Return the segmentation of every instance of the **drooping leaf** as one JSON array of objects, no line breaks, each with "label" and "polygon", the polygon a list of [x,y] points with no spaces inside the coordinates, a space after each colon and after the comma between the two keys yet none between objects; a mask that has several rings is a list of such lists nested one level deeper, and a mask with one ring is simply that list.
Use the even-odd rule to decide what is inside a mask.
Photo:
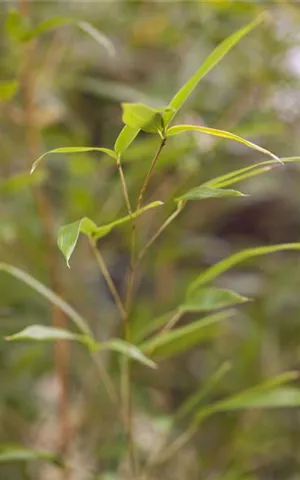
[{"label": "drooping leaf", "polygon": [[80,232],[89,236],[94,231],[98,228],[89,218],[85,217],[68,225],[61,226],[58,231],[58,235],[57,242],[59,248],[63,254],[66,260],[68,267],[70,267],[69,262],[71,256],[74,250],[78,240]]},{"label": "drooping leaf", "polygon": [[54,154],[63,153],[68,154],[77,153],[92,152],[90,151],[100,152],[106,154],[115,159],[117,158],[117,157],[116,153],[112,150],[107,148],[97,147],[61,147],[49,151],[40,156],[39,158],[35,160],[32,166],[30,174],[31,173],[33,173],[35,169],[36,169],[38,165],[44,157],[50,154]]},{"label": "drooping leaf", "polygon": [[77,21],[76,19],[65,17],[53,17],[55,18],[48,19],[42,22],[34,28],[25,30],[21,36],[20,34],[20,40],[27,42],[32,40],[38,37],[47,32],[65,25],[73,25],[77,27],[89,35],[99,44],[104,47],[112,57],[115,53],[115,49],[112,43],[107,36],[102,33],[89,23],[85,21]]},{"label": "drooping leaf", "polygon": [[8,341],[25,341],[29,340],[40,341],[48,341],[65,340],[82,342],[85,340],[85,336],[78,334],[76,334],[66,329],[50,327],[41,325],[32,325],[27,327],[21,331],[4,338]]},{"label": "drooping leaf", "polygon": [[254,20],[227,38],[215,48],[211,54],[206,59],[196,72],[174,96],[169,105],[173,110],[165,113],[164,116],[165,126],[167,126],[181,107],[186,101],[198,84],[201,79],[215,66],[219,63],[222,58],[247,34],[261,22],[263,17],[260,15]]},{"label": "drooping leaf", "polygon": [[119,135],[116,140],[114,147],[116,154],[119,155],[123,154],[130,145],[134,140],[140,131],[140,128],[133,128],[128,125],[125,125],[121,131]]},{"label": "drooping leaf", "polygon": [[136,218],[148,210],[154,208],[163,204],[163,202],[155,201],[130,214],[120,218],[108,224],[99,227],[92,221],[89,218],[85,217],[72,223],[60,227],[58,233],[58,238],[57,243],[66,260],[68,267],[70,267],[69,262],[71,256],[76,246],[80,232],[96,240],[100,239],[110,233],[113,229],[126,223]]},{"label": "drooping leaf", "polygon": [[300,243],[288,243],[286,244],[282,244],[269,246],[265,246],[253,248],[246,249],[236,253],[226,258],[218,263],[207,269],[194,280],[191,284],[188,291],[191,293],[195,291],[195,290],[213,280],[217,277],[237,264],[249,259],[268,254],[283,251],[296,250],[300,250]]},{"label": "drooping leaf", "polygon": [[19,85],[18,81],[10,81],[8,82],[0,82],[0,101],[5,101],[9,100],[17,93],[19,86]]},{"label": "drooping leaf", "polygon": [[186,298],[183,304],[181,304],[180,309],[187,312],[194,312],[207,311],[219,309],[224,308],[243,303],[244,303],[250,300],[245,297],[241,296],[235,292],[231,290],[211,287],[205,288],[198,289],[189,294]]},{"label": "drooping leaf", "polygon": [[[256,164],[241,168],[220,176],[214,178],[204,183],[203,186],[222,188],[240,181],[250,177],[254,174],[257,174],[265,172],[275,167],[278,167],[278,162],[271,160],[266,161],[262,162]],[[295,163],[300,162],[300,157],[286,157],[279,160],[284,164]]]},{"label": "drooping leaf", "polygon": [[25,462],[40,460],[46,461],[53,464],[57,466],[62,466],[62,462],[58,454],[51,452],[47,451],[30,449],[19,445],[11,444],[0,444],[0,464],[6,463]]},{"label": "drooping leaf", "polygon": [[132,128],[141,129],[147,132],[152,133],[156,133],[162,130],[162,115],[160,109],[155,109],[144,104],[140,103],[122,103],[123,114],[122,119],[124,123]]},{"label": "drooping leaf", "polygon": [[93,231],[92,235],[95,240],[96,240],[105,236],[109,233],[110,233],[112,229],[119,226],[131,221],[131,220],[136,218],[148,210],[163,205],[163,202],[159,201],[154,201],[137,210],[130,215],[127,215],[108,224],[103,226],[98,227]]},{"label": "drooping leaf", "polygon": [[179,134],[188,131],[193,131],[210,135],[220,137],[231,140],[241,143],[250,148],[258,151],[267,155],[271,157],[279,162],[281,162],[279,158],[271,152],[241,137],[230,132],[225,131],[213,128],[206,127],[193,125],[175,125],[177,126],[170,127],[167,131],[167,136]]},{"label": "drooping leaf", "polygon": [[230,189],[223,189],[219,188],[207,187],[204,185],[203,185],[193,188],[184,194],[176,198],[175,201],[178,202],[193,200],[198,200],[214,198],[231,197],[245,196],[244,194],[238,191]]},{"label": "drooping leaf", "polygon": [[143,352],[156,358],[165,358],[176,355],[195,346],[195,345],[215,336],[220,331],[216,328],[218,323],[232,316],[232,310],[215,314],[194,322],[186,326],[177,328],[171,331],[163,333],[159,333],[151,339],[146,341],[140,347]]},{"label": "drooping leaf", "polygon": [[60,297],[40,282],[27,273],[20,269],[9,264],[4,263],[0,263],[0,271],[5,272],[14,277],[20,280],[29,286],[45,298],[51,303],[55,305],[62,311],[72,320],[77,327],[84,335],[91,336],[91,331],[86,320],[67,303]]},{"label": "drooping leaf", "polygon": [[121,339],[113,339],[103,343],[99,345],[99,350],[110,350],[118,352],[129,358],[134,360],[151,368],[156,368],[155,362],[149,358],[144,354],[140,348]]}]

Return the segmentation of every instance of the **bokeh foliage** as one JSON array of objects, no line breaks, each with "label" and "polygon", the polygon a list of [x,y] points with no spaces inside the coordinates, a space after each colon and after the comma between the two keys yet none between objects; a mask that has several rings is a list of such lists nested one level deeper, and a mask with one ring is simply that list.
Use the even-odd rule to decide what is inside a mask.
[{"label": "bokeh foliage", "polygon": [[[181,123],[195,123],[228,130],[258,143],[281,157],[299,155],[299,36],[300,14],[296,2],[275,2],[157,2],[124,0],[103,2],[35,2],[31,12],[34,26],[57,15],[91,23],[112,41],[116,51],[114,56],[74,25],[64,25],[37,37],[33,63],[36,97],[36,120],[41,133],[40,153],[59,147],[87,145],[112,147],[122,125],[120,102],[145,102],[154,106],[166,105],[176,91],[220,41],[266,9],[270,18],[247,37],[206,77],[180,115]],[[259,258],[230,271],[215,282],[216,286],[233,289],[254,301],[239,307],[232,317],[189,352],[163,361],[156,372],[135,365],[133,381],[134,421],[141,456],[150,453],[154,445],[159,446],[184,400],[198,389],[205,390],[208,379],[224,364],[231,366],[217,386],[202,399],[203,406],[250,387],[274,375],[299,368],[299,253],[287,252]],[[33,159],[28,152],[22,94],[18,89],[12,97],[3,84],[20,78],[23,58],[20,44],[10,33],[5,20],[9,8],[17,5],[8,2],[1,6],[0,65],[3,97],[1,103],[1,214],[0,237],[1,260],[19,266],[48,285],[49,273],[43,233],[29,184],[42,181],[54,207],[56,227],[88,216],[103,225],[126,213],[117,170],[111,159],[97,152],[54,156],[47,160],[47,169],[28,175]],[[295,162],[239,183],[237,189],[250,196],[233,199],[222,198],[189,203],[185,210],[148,251],[140,268],[138,300],[134,310],[134,330],[136,337],[156,319],[177,306],[185,287],[202,269],[243,248],[299,240],[300,228],[299,167]],[[218,413],[199,426],[196,436],[154,473],[154,478],[249,480],[297,479],[300,471],[298,448],[300,438],[298,409],[280,410]],[[46,344],[7,344],[1,341],[0,443],[19,443],[52,450],[57,440],[56,408],[57,386],[53,378],[53,348]],[[120,479],[126,463],[124,437],[108,399],[84,350],[73,344],[69,372],[71,383],[71,407],[74,432],[71,455],[76,479]],[[225,140],[193,134],[171,138],[160,159],[147,194],[149,202],[158,199],[164,201],[218,175],[265,159],[258,152]],[[60,272],[65,298],[89,319],[91,328],[101,340],[121,332],[119,315],[85,240],[81,238],[68,271],[61,257]],[[50,324],[50,309],[44,300],[25,286],[1,274],[1,337],[11,334],[31,324]],[[124,169],[132,198],[136,198],[158,140],[142,132],[126,154]],[[129,261],[130,226],[125,225],[100,242],[112,277],[122,294]],[[171,212],[170,203],[139,218],[140,247]],[[46,467],[34,464],[25,470],[17,465],[0,466],[2,478],[48,478]],[[180,437],[188,425],[188,417],[179,413],[171,438]],[[118,382],[119,368],[117,357],[108,357],[110,376]],[[199,317],[189,313],[181,321],[180,327]]]}]

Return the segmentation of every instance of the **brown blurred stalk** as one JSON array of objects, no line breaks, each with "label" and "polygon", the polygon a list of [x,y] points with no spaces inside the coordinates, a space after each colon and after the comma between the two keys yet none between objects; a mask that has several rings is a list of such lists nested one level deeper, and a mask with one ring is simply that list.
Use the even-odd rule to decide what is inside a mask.
[{"label": "brown blurred stalk", "polygon": [[[30,43],[24,45],[23,58],[23,66],[21,74],[21,84],[23,95],[24,121],[25,122],[27,149],[31,162],[37,158],[41,153],[41,133],[35,118],[35,70],[34,66],[35,52],[35,45],[32,40]],[[59,268],[59,259],[54,236],[55,228],[55,221],[54,214],[50,199],[45,190],[42,186],[33,187],[33,193],[45,241],[45,251],[46,263],[48,270],[52,289],[56,293],[62,296],[62,286],[60,281]],[[59,383],[59,400],[58,411],[59,433],[59,442],[58,449],[63,454],[67,453],[70,442],[69,394],[68,376],[69,354],[69,346],[67,342],[60,341],[55,344],[54,350],[56,375]],[[59,328],[66,328],[67,324],[67,320],[64,314],[55,306],[53,306],[52,313],[52,325]],[[22,16],[30,17],[30,0],[20,0],[19,7]],[[69,478],[68,472],[66,472],[64,478]]]}]

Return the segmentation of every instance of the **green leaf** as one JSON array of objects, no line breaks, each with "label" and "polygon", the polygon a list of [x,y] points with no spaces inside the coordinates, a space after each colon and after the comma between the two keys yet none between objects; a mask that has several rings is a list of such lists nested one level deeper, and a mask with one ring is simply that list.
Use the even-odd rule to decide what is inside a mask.
[{"label": "green leaf", "polygon": [[40,341],[50,341],[65,340],[82,342],[85,341],[85,336],[77,334],[65,329],[59,328],[50,327],[41,325],[32,325],[15,334],[5,337],[6,341],[25,341],[29,340]]},{"label": "green leaf", "polygon": [[127,125],[125,125],[121,131],[115,142],[114,149],[117,155],[120,155],[124,153],[134,140],[138,134],[140,130],[140,128],[133,128]]},{"label": "green leaf", "polygon": [[164,114],[165,127],[171,122],[175,115],[194,90],[200,81],[213,67],[217,65],[220,61],[239,41],[262,21],[263,17],[261,14],[254,20],[230,36],[217,46],[196,72],[174,96],[169,105],[173,110]]},{"label": "green leaf", "polygon": [[265,381],[246,390],[220,401],[200,410],[195,420],[196,424],[201,422],[209,416],[217,412],[222,412],[234,410],[253,408],[265,408],[292,407],[300,405],[300,390],[298,389],[288,387],[283,388],[282,385],[286,384],[299,378],[299,373],[295,371],[289,371]]},{"label": "green leaf", "polygon": [[111,232],[111,230],[132,220],[138,217],[145,212],[150,209],[163,205],[163,202],[159,201],[154,201],[134,212],[133,211],[131,215],[127,215],[108,224],[103,226],[97,227],[92,233],[93,238],[96,240],[105,236],[109,233]]},{"label": "green leaf", "polygon": [[[233,184],[257,174],[263,173],[275,167],[278,167],[278,161],[274,162],[273,160],[270,160],[262,162],[242,168],[214,178],[204,183],[203,186],[222,188],[229,185]],[[300,162],[300,157],[288,157],[279,159],[284,164]]]},{"label": "green leaf", "polygon": [[69,262],[71,256],[74,250],[78,240],[80,232],[89,236],[94,231],[98,228],[89,218],[85,217],[68,225],[61,226],[58,231],[58,236],[57,243],[59,248],[63,254],[66,260],[68,267],[70,267]]},{"label": "green leaf", "polygon": [[47,451],[30,449],[18,445],[10,444],[0,444],[0,463],[21,462],[25,462],[39,460],[43,460],[54,464],[58,466],[62,466],[62,462],[58,454]]},{"label": "green leaf", "polygon": [[20,35],[19,39],[25,42],[30,41],[52,30],[65,25],[73,25],[77,27],[92,37],[95,41],[106,49],[112,57],[115,53],[115,49],[111,41],[102,33],[89,23],[85,21],[78,21],[74,19],[66,17],[55,17],[50,19],[45,20],[35,27],[31,29],[24,30],[23,34]]},{"label": "green leaf", "polygon": [[224,401],[219,404],[217,411],[226,411],[249,408],[264,408],[295,407],[300,405],[300,389],[294,388],[289,388],[278,388],[272,391],[254,392],[249,391],[232,398]]},{"label": "green leaf", "polygon": [[141,350],[141,349],[131,344],[120,339],[113,339],[100,344],[100,350],[110,350],[118,352],[129,358],[134,360],[151,368],[156,368],[155,362],[147,357]]},{"label": "green leaf", "polygon": [[0,101],[6,101],[11,99],[17,92],[19,87],[19,83],[16,81],[10,81],[8,82],[0,82]]},{"label": "green leaf", "polygon": [[68,267],[70,267],[69,260],[76,246],[80,232],[96,240],[100,239],[110,233],[113,229],[126,223],[136,218],[148,210],[164,204],[159,201],[155,201],[130,214],[118,219],[117,219],[110,223],[99,227],[92,221],[89,218],[85,217],[72,223],[60,227],[58,233],[58,238],[57,243],[66,260]]},{"label": "green leaf", "polygon": [[14,9],[10,9],[7,15],[5,23],[5,30],[8,36],[14,40],[18,42],[22,41],[25,35],[27,35],[30,29],[27,19],[21,14],[19,10]]},{"label": "green leaf", "polygon": [[33,173],[42,159],[47,155],[51,154],[66,153],[64,154],[81,153],[94,151],[104,153],[115,159],[117,159],[117,157],[116,153],[112,150],[107,148],[97,147],[60,147],[62,148],[57,148],[49,151],[40,156],[39,158],[35,160],[31,168],[30,174],[31,173]]},{"label": "green leaf", "polygon": [[233,314],[232,310],[211,315],[200,320],[183,327],[177,328],[171,331],[163,333],[159,333],[153,338],[143,343],[140,347],[142,351],[155,357],[164,358],[173,356],[193,347],[199,343],[204,341],[218,334],[218,330],[215,328],[218,323],[228,318]]},{"label": "green leaf", "polygon": [[281,251],[296,250],[300,250],[300,243],[289,243],[283,244],[269,246],[265,246],[246,249],[232,255],[226,258],[218,263],[207,269],[195,279],[190,286],[188,291],[191,293],[193,292],[201,286],[213,280],[217,277],[237,264],[249,259],[264,255]]},{"label": "green leaf", "polygon": [[215,198],[230,197],[245,196],[244,194],[238,191],[230,189],[222,189],[218,188],[206,187],[205,185],[201,185],[190,190],[184,194],[176,198],[175,201],[178,202],[193,200],[199,200],[204,199]]},{"label": "green leaf", "polygon": [[152,133],[157,133],[163,129],[162,122],[162,115],[160,110],[153,108],[141,103],[122,103],[123,114],[122,119],[123,123],[124,123],[132,128],[141,129],[147,132]]},{"label": "green leaf", "polygon": [[91,331],[85,319],[78,313],[67,303],[60,297],[40,282],[27,273],[20,269],[9,264],[5,263],[0,263],[0,270],[20,280],[29,286],[65,313],[67,317],[71,319],[80,331],[87,336],[92,336]]},{"label": "green leaf", "polygon": [[177,126],[170,127],[167,131],[167,136],[179,134],[188,131],[194,131],[231,140],[241,143],[248,147],[258,151],[267,155],[280,162],[281,162],[279,158],[271,152],[235,134],[225,131],[217,129],[193,125],[175,125]]},{"label": "green leaf", "polygon": [[209,288],[204,288],[198,289],[189,294],[182,305],[180,307],[181,310],[187,312],[192,312],[207,311],[224,308],[249,301],[249,299],[245,297],[241,296],[232,290],[211,287]]}]

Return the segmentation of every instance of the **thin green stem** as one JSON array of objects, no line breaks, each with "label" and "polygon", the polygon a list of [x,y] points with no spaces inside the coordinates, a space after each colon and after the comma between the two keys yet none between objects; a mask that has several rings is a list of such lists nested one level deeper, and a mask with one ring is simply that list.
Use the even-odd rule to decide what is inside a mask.
[{"label": "thin green stem", "polygon": [[128,192],[127,186],[124,174],[120,156],[119,154],[117,161],[117,166],[121,182],[121,184],[125,201],[126,205],[129,214],[130,216],[132,214],[132,210]]},{"label": "thin green stem", "polygon": [[105,280],[113,298],[118,309],[123,319],[125,319],[127,315],[119,294],[116,288],[108,270],[104,260],[102,256],[93,239],[90,238],[89,241],[93,252],[97,262]]},{"label": "thin green stem", "polygon": [[119,404],[119,400],[113,384],[110,379],[97,353],[98,352],[91,352],[91,357],[94,363],[100,378],[114,407],[115,407],[117,413],[121,420],[122,424],[126,426],[124,418],[122,414],[122,411],[120,411]]},{"label": "thin green stem", "polygon": [[143,198],[151,178],[152,174],[157,162],[162,150],[164,147],[166,143],[166,139],[167,138],[163,137],[159,146],[155,154],[150,166],[143,184],[141,188],[139,193],[137,206],[137,210],[141,207],[143,200]]},{"label": "thin green stem", "polygon": [[143,248],[139,254],[137,260],[135,264],[135,268],[137,265],[142,259],[148,250],[154,242],[169,225],[179,214],[182,210],[184,206],[180,203],[181,204],[178,204],[177,208],[166,220],[159,228],[156,232],[150,239],[147,243]]}]

